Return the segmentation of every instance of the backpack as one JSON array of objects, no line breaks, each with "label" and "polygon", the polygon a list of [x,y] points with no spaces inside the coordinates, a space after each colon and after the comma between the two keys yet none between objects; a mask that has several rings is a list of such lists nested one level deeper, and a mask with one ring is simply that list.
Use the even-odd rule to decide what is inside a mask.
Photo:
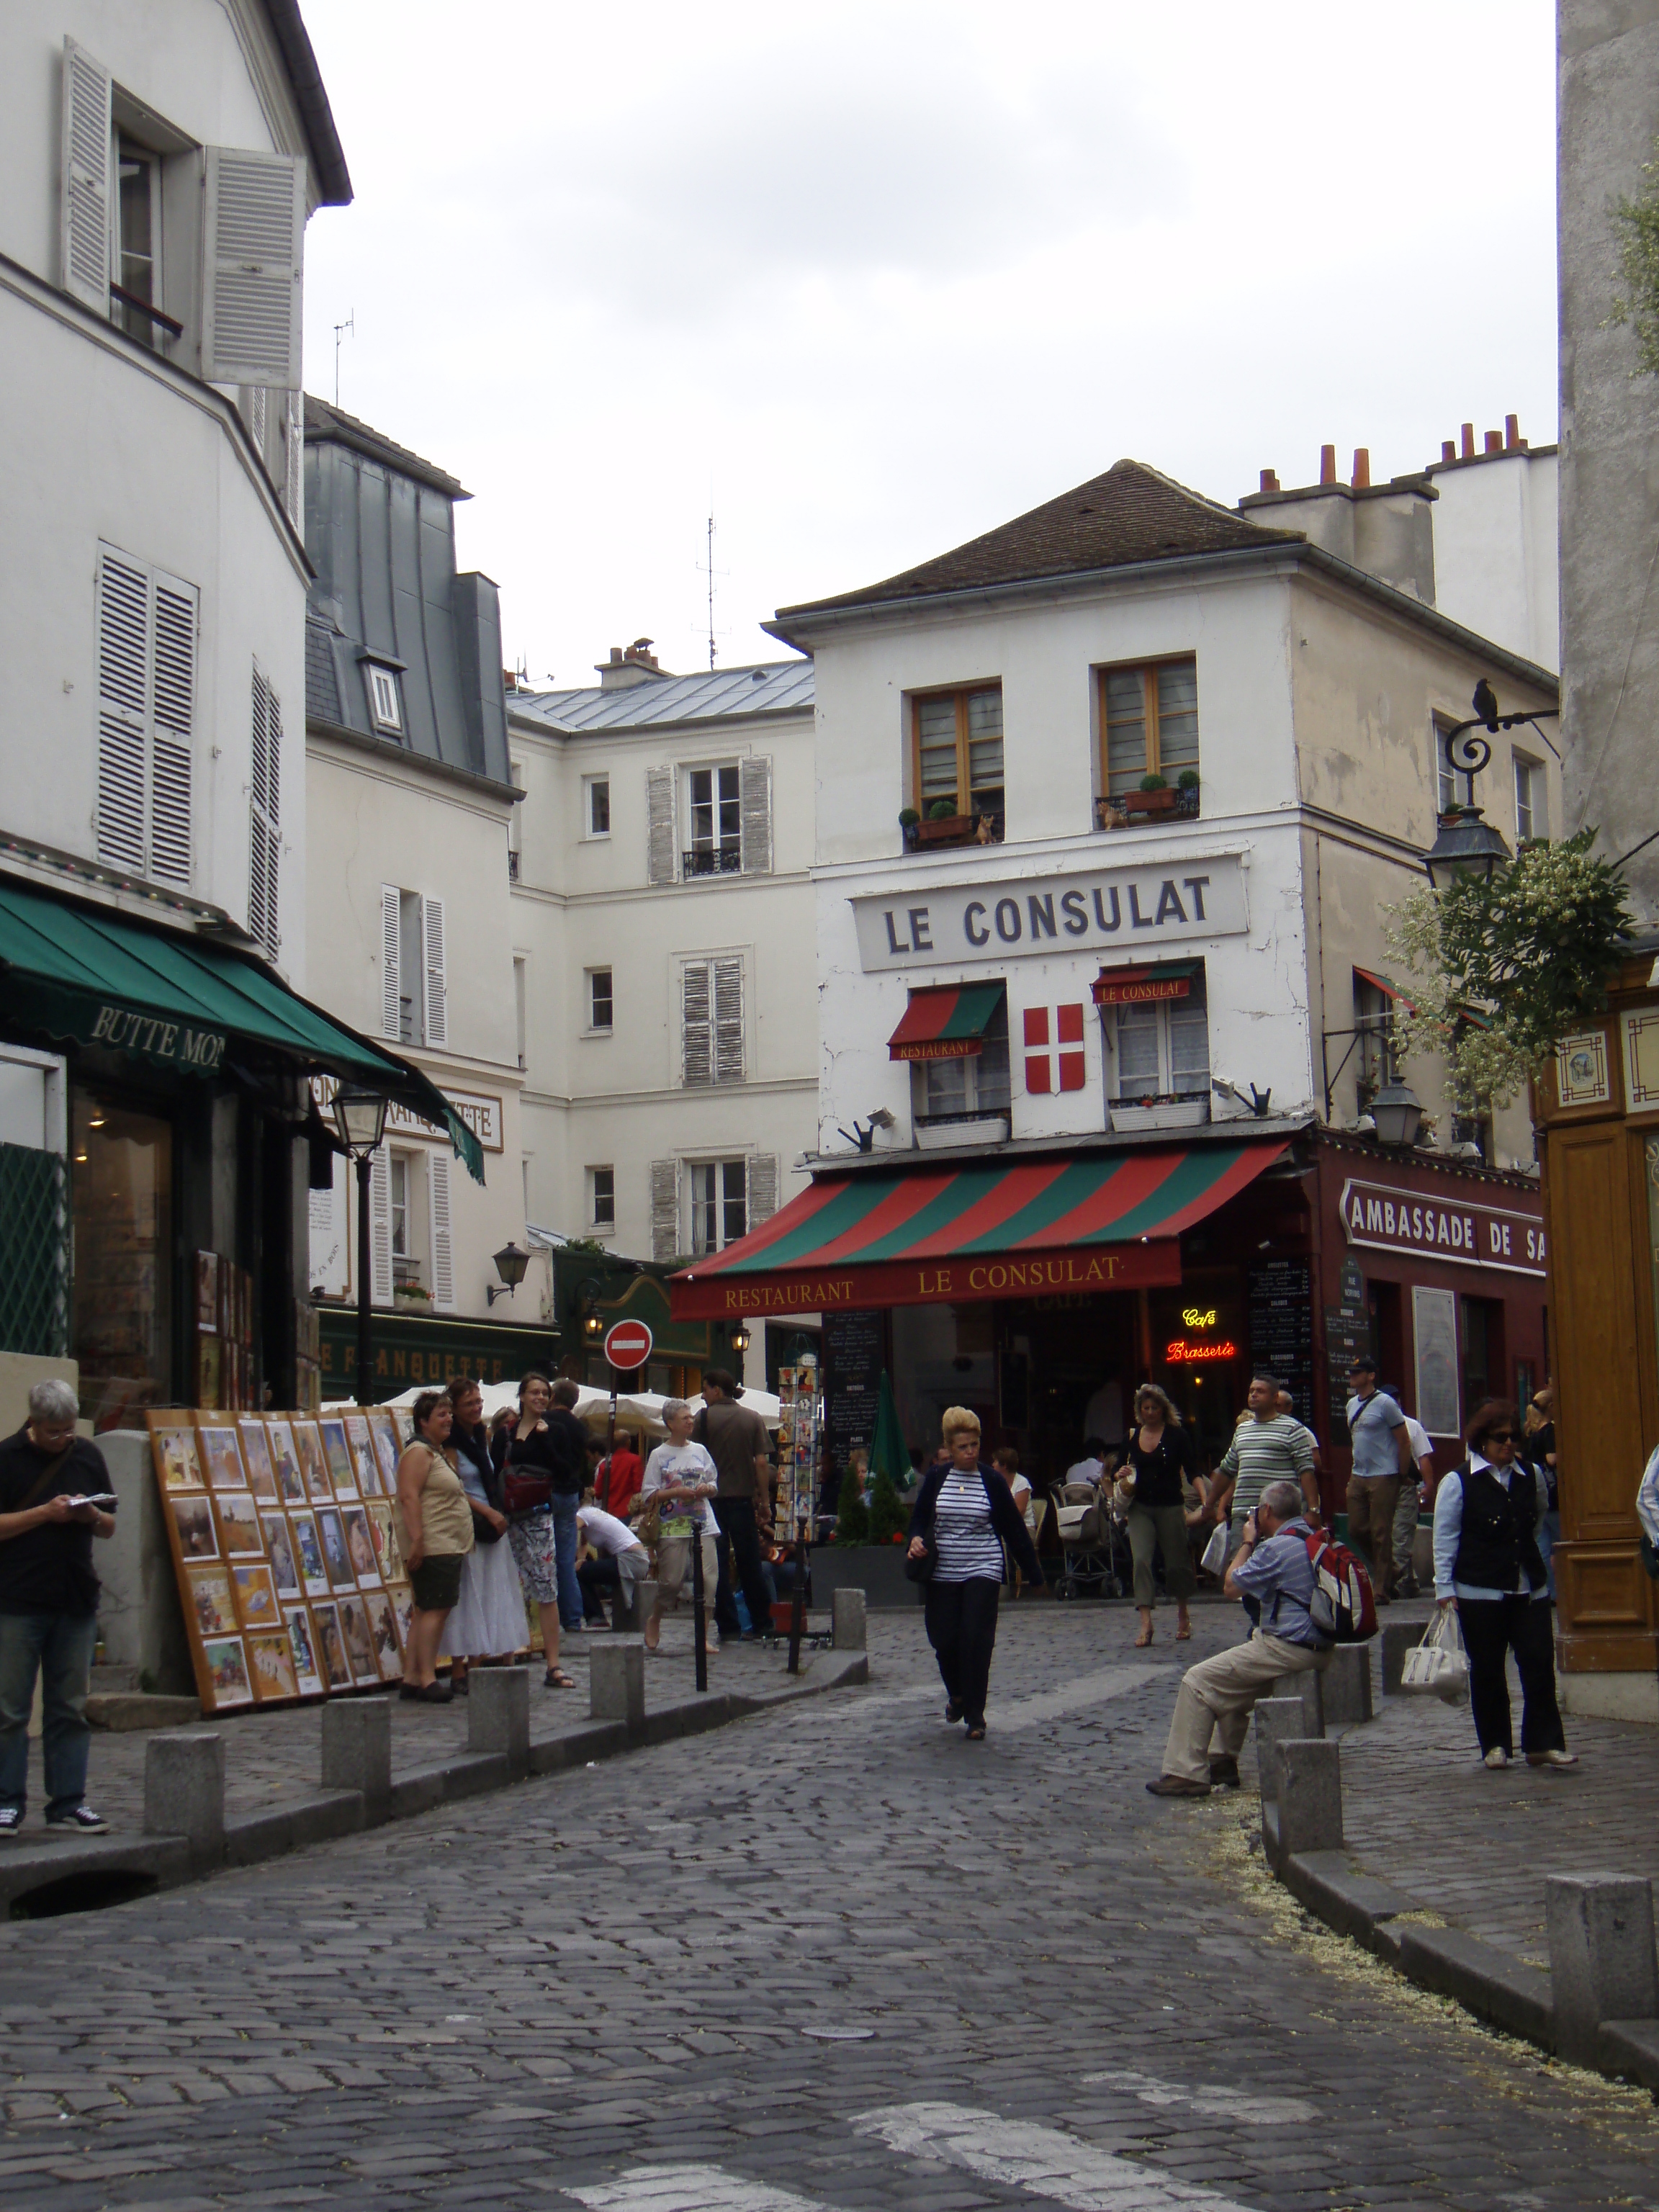
[{"label": "backpack", "polygon": [[1316,1583],[1308,1607],[1314,1626],[1337,1644],[1361,1643],[1375,1637],[1378,1629],[1372,1585],[1364,1565],[1347,1547],[1321,1534],[1308,1534],[1304,1539]]}]

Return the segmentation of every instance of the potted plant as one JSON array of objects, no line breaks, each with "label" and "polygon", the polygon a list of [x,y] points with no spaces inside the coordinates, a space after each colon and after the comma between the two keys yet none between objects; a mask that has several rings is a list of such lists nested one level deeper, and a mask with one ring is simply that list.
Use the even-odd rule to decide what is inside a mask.
[{"label": "potted plant", "polygon": [[1184,817],[1196,818],[1199,812],[1200,776],[1195,769],[1189,768],[1182,770],[1176,780],[1177,812]]},{"label": "potted plant", "polygon": [[911,806],[901,810],[898,818],[904,849],[908,852],[916,849],[918,842],[917,832],[921,821],[920,812]]},{"label": "potted plant", "polygon": [[393,1291],[393,1306],[401,1304],[420,1309],[428,1307],[431,1301],[431,1293],[418,1282],[394,1282]]},{"label": "potted plant", "polygon": [[918,843],[922,846],[954,844],[967,842],[975,830],[975,817],[970,814],[958,813],[954,800],[940,799],[934,801],[928,810],[927,818],[917,823]]},{"label": "potted plant", "polygon": [[1131,817],[1159,815],[1173,812],[1177,802],[1178,793],[1160,775],[1150,774],[1142,779],[1137,790],[1125,794],[1121,802],[1126,813]]}]

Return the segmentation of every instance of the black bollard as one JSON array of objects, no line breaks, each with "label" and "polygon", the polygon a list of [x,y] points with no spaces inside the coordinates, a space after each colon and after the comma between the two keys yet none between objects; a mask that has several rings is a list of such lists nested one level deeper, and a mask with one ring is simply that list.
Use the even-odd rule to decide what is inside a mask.
[{"label": "black bollard", "polygon": [[702,1550],[702,1524],[699,1519],[692,1523],[691,1548],[696,1675],[695,1686],[699,1692],[707,1692],[708,1686],[706,1630],[705,1584]]}]

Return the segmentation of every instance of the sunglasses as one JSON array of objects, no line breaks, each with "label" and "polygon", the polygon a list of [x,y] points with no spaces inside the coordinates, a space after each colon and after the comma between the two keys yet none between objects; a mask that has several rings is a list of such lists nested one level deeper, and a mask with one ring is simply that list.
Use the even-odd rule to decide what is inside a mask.
[{"label": "sunglasses", "polygon": [[1487,1432],[1486,1443],[1516,1442],[1516,1432],[1509,1429],[1501,1429]]}]

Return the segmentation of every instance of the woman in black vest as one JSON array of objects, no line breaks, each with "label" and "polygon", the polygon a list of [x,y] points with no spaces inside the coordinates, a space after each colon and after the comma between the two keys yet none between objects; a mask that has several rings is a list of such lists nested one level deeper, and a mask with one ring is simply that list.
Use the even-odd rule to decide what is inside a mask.
[{"label": "woman in black vest", "polygon": [[1578,1761],[1566,1752],[1554,1685],[1552,1610],[1538,1535],[1548,1500],[1545,1480],[1516,1455],[1522,1427],[1515,1406],[1491,1400],[1480,1407],[1466,1431],[1468,1462],[1443,1479],[1436,1495],[1433,1536],[1437,1601],[1457,1610],[1469,1664],[1473,1716],[1486,1766],[1507,1767],[1515,1752],[1505,1669],[1506,1652],[1513,1650],[1523,1691],[1522,1745],[1531,1766],[1571,1766]]}]

